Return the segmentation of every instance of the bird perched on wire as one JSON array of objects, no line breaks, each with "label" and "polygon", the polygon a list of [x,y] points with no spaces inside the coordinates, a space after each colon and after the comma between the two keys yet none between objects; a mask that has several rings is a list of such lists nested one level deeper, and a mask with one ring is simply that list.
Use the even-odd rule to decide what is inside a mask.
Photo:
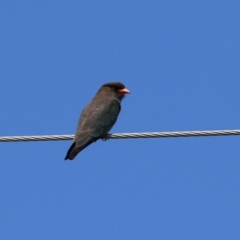
[{"label": "bird perched on wire", "polygon": [[73,142],[68,151],[65,160],[73,160],[77,154],[89,145],[94,142],[104,137],[108,133],[115,123],[120,112],[121,108],[121,101],[125,95],[131,93],[122,83],[118,82],[111,82],[103,85],[101,87],[92,100],[83,110],[80,117],[78,124],[76,133]]}]

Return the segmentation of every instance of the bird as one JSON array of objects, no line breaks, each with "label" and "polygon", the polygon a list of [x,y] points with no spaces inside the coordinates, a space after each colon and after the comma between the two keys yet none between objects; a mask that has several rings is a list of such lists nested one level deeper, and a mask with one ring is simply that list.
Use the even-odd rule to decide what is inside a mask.
[{"label": "bird", "polygon": [[123,83],[119,82],[110,82],[102,85],[92,100],[83,110],[80,116],[78,123],[77,129],[72,144],[69,149],[66,155],[65,160],[73,160],[77,155],[80,152],[88,146],[99,139],[103,138],[111,129],[116,122],[119,114],[121,110],[121,102],[125,95],[130,93]]}]

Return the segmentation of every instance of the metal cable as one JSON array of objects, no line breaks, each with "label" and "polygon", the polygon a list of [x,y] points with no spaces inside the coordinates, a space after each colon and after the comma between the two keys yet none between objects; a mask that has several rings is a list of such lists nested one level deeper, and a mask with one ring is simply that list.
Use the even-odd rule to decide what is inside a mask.
[{"label": "metal cable", "polygon": [[[209,136],[221,136],[240,135],[240,130],[211,130],[207,131],[189,131],[167,132],[153,132],[131,133],[119,133],[109,134],[104,137],[103,140],[113,139],[140,138],[153,138],[174,137],[188,137]],[[32,141],[46,141],[67,140],[72,140],[74,137],[74,135],[39,135],[37,136],[4,136],[0,137],[0,142],[11,142]]]}]

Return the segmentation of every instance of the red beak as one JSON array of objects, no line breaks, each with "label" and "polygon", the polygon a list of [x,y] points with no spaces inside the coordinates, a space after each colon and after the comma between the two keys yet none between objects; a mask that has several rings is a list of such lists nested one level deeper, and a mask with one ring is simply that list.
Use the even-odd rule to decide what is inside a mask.
[{"label": "red beak", "polygon": [[130,91],[127,89],[126,88],[118,90],[119,93],[124,94],[130,94]]}]

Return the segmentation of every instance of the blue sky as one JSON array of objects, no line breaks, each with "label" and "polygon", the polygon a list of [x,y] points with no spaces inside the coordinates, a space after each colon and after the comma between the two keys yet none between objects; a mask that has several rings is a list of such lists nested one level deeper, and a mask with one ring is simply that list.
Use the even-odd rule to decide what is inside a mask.
[{"label": "blue sky", "polygon": [[[1,0],[0,7],[1,42],[0,47],[0,127],[0,135],[73,134],[81,111],[103,83],[115,80],[122,81],[132,93],[123,100],[121,113],[112,132],[174,131],[224,129],[240,129],[239,99],[240,77],[240,1],[210,0],[194,1],[51,1],[11,1]],[[240,150],[239,137],[210,137],[167,139],[134,139],[99,141],[81,152],[74,161],[63,161],[71,141],[0,143],[1,155],[0,182],[0,239],[115,239],[132,239],[190,239],[240,239]]]}]

